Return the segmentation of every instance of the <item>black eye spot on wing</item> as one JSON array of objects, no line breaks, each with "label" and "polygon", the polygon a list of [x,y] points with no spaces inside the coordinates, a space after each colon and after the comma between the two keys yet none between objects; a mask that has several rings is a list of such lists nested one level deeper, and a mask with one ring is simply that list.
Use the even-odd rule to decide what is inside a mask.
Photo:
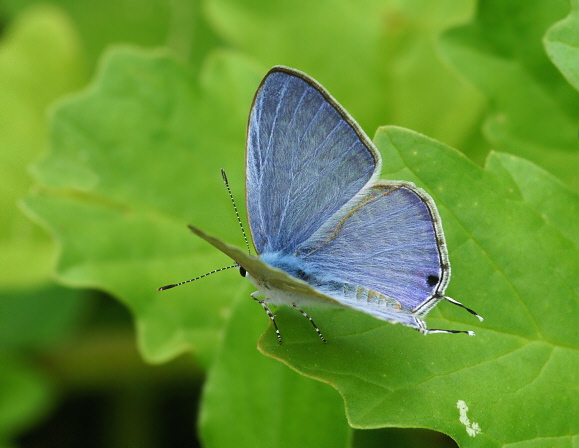
[{"label": "black eye spot on wing", "polygon": [[240,274],[242,277],[246,277],[247,272],[246,272],[245,268],[244,268],[241,266],[239,266],[239,270]]},{"label": "black eye spot on wing", "polygon": [[435,275],[429,275],[427,278],[427,282],[428,286],[435,286],[439,281],[439,277]]}]

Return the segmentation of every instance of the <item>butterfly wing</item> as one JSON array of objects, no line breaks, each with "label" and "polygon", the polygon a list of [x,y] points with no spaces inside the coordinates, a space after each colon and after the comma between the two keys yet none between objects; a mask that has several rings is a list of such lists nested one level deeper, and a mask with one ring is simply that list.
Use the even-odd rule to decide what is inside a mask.
[{"label": "butterfly wing", "polygon": [[283,67],[274,67],[264,78],[254,98],[248,124],[246,148],[246,191],[247,213],[254,244],[258,254],[276,252],[291,253],[337,211],[361,191],[373,184],[380,171],[380,156],[359,126],[322,86],[302,72]]},{"label": "butterfly wing", "polygon": [[[440,300],[450,279],[450,266],[440,218],[432,198],[427,193],[408,182],[387,182],[381,181],[371,188],[360,202],[348,210],[343,210],[331,218],[313,235],[297,249],[296,256],[303,260],[313,271],[323,273],[327,277],[375,291],[398,301],[404,309],[422,317]],[[364,303],[361,309],[367,312],[376,306]],[[357,302],[348,306],[361,305]]]}]

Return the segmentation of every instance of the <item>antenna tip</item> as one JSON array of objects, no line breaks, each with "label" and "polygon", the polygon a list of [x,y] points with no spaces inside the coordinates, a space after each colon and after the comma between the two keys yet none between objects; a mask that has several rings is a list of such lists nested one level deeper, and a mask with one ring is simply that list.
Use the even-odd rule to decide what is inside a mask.
[{"label": "antenna tip", "polygon": [[475,336],[475,332],[473,331],[467,331],[467,334],[470,336]]},{"label": "antenna tip", "polygon": [[221,167],[221,172],[223,179],[225,183],[228,183],[227,177],[224,169],[222,168]]},{"label": "antenna tip", "polygon": [[158,288],[157,291],[161,291],[173,288],[174,287],[178,285],[174,284],[168,284],[170,285],[166,285]]}]

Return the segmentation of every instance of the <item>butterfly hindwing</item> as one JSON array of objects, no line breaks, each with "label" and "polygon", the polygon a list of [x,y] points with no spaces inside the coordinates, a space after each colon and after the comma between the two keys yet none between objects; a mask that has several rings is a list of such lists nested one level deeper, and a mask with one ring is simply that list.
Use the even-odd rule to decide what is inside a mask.
[{"label": "butterfly hindwing", "polygon": [[379,182],[368,191],[361,201],[350,209],[345,209],[333,216],[313,235],[297,249],[296,254],[313,271],[323,273],[327,277],[372,290],[397,300],[405,310],[418,312],[431,301],[435,303],[442,298],[450,277],[450,265],[439,216],[432,200],[427,194],[408,182]]},{"label": "butterfly hindwing", "polygon": [[279,251],[291,253],[337,211],[349,201],[378,175],[380,168],[380,157],[361,129],[323,87],[302,73],[288,68],[276,67],[267,74],[257,92],[251,109],[248,126],[246,152],[246,189],[247,213],[255,247],[259,254]]}]

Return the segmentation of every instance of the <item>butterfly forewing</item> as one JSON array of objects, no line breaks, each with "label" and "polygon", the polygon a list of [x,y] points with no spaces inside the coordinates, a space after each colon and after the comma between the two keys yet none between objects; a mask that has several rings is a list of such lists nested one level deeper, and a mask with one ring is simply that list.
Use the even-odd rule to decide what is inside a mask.
[{"label": "butterfly forewing", "polygon": [[379,168],[379,156],[359,127],[319,84],[299,72],[277,66],[266,75],[254,98],[248,125],[246,156],[246,187],[247,213],[255,247],[259,254],[273,252],[293,253],[299,244],[305,241],[327,220],[358,193],[373,177]]}]

